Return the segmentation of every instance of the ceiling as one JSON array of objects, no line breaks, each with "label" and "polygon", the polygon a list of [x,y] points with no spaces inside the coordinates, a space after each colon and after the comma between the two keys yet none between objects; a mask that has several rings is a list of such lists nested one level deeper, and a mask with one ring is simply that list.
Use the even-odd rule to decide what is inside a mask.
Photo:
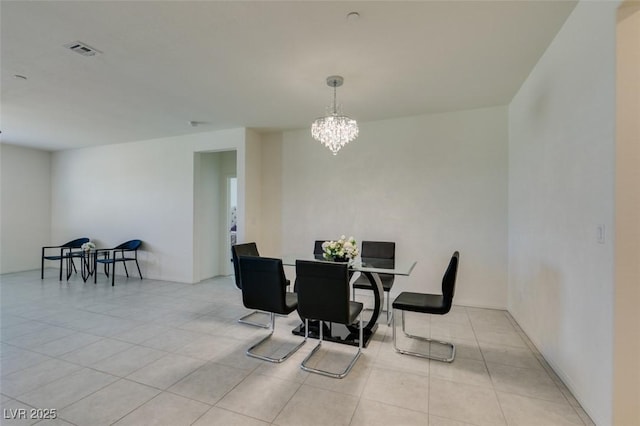
[{"label": "ceiling", "polygon": [[[332,89],[325,84],[326,76],[340,74],[346,81],[336,94],[345,114],[360,121],[365,121],[507,104],[573,9],[576,1],[430,1],[419,2],[235,1],[2,1],[0,5],[1,67],[0,140],[4,143],[54,150],[134,141],[228,128],[245,127],[266,131],[308,127],[315,118],[324,114],[332,98]],[[63,46],[78,40],[103,53],[85,58]],[[360,14],[359,20],[346,19],[353,10]]]}]

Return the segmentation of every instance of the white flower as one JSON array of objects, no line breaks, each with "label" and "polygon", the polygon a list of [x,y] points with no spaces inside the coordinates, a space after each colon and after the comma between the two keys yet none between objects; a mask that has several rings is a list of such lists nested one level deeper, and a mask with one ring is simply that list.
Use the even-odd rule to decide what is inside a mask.
[{"label": "white flower", "polygon": [[81,249],[84,251],[88,251],[92,250],[96,248],[96,245],[92,242],[87,242],[82,244]]},{"label": "white flower", "polygon": [[357,243],[354,237],[349,237],[349,240],[343,235],[336,241],[326,241],[322,243],[323,253],[323,258],[330,260],[337,258],[341,258],[354,259],[358,254]]}]

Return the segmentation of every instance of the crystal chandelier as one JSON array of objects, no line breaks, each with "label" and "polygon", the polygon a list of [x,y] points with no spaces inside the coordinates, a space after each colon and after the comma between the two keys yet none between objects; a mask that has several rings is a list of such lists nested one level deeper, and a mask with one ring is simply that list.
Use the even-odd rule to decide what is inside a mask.
[{"label": "crystal chandelier", "polygon": [[339,114],[336,101],[336,88],[342,85],[344,80],[342,76],[331,76],[327,78],[327,85],[333,88],[334,92],[333,101],[330,112],[327,116],[321,117],[317,119],[312,123],[311,130],[312,137],[320,142],[331,150],[334,155],[345,145],[356,138],[359,132],[357,121],[344,115]]}]

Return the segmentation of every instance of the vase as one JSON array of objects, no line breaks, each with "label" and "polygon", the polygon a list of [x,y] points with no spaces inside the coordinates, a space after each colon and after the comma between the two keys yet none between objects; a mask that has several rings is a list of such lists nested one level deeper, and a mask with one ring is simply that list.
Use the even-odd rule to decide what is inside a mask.
[{"label": "vase", "polygon": [[330,259],[330,260],[334,262],[344,263],[349,262],[349,259],[346,257],[334,257]]}]

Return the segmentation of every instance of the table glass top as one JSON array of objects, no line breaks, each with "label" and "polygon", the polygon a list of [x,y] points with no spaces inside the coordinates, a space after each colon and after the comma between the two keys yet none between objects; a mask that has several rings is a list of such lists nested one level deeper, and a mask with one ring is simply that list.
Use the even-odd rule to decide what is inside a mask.
[{"label": "table glass top", "polygon": [[[350,269],[360,272],[365,272],[380,273],[406,276],[410,275],[417,262],[413,261],[392,260],[373,258],[364,258],[358,257],[352,262],[350,262]],[[326,261],[321,255],[305,254],[300,255],[287,255],[282,258],[284,266],[295,266],[296,259],[305,260]]]}]

